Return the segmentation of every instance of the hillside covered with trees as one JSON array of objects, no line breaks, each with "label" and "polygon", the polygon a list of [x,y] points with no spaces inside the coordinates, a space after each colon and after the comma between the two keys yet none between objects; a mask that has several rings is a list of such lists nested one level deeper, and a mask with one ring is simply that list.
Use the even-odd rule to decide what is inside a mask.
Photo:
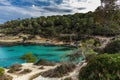
[{"label": "hillside covered with trees", "polygon": [[[76,34],[80,36],[81,35],[95,35],[108,36],[112,36],[120,34],[120,10],[116,4],[115,5],[116,0],[101,0],[101,6],[98,7],[95,11],[95,12],[82,13],[78,13],[71,15],[67,15],[59,16],[61,15],[54,16],[50,16],[46,17],[42,16],[37,18],[30,18],[19,20],[21,19],[9,21],[5,23],[0,25],[0,33],[11,34],[15,35],[21,33],[36,35],[39,35],[45,37],[60,37],[58,36],[62,33],[69,34],[67,33],[72,33]],[[105,5],[102,5],[103,4]]]}]

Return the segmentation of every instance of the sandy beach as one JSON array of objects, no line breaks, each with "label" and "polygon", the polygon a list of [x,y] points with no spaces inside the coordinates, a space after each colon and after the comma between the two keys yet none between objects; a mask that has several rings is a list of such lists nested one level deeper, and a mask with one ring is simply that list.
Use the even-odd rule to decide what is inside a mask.
[{"label": "sandy beach", "polygon": [[33,70],[32,71],[32,72],[25,74],[19,74],[15,73],[17,74],[11,73],[6,72],[8,71],[8,69],[4,69],[6,70],[5,73],[5,74],[9,75],[13,77],[13,80],[29,80],[32,76],[41,72],[47,71],[48,70],[53,69],[58,66],[58,64],[54,66],[44,66],[44,69],[38,69],[42,66],[37,66],[32,64],[34,63],[26,63],[22,64],[22,70],[27,69]]},{"label": "sandy beach", "polygon": [[[45,68],[41,69],[39,68],[42,67],[42,66],[37,66],[32,63],[26,63],[22,64],[22,70],[27,69],[33,70],[29,73],[25,74],[13,73],[9,73],[8,72],[7,73],[8,69],[5,69],[5,74],[9,75],[14,78],[12,79],[15,80],[30,80],[30,79],[32,76],[42,72],[47,71],[51,69],[55,69],[56,67],[60,65],[61,64],[57,64],[54,66],[43,66]],[[37,77],[32,80],[63,80],[68,77],[70,77],[74,79],[72,80],[77,80],[78,74],[79,74],[78,71],[83,67],[87,65],[88,64],[84,61],[83,61],[78,64],[77,65],[73,72],[71,72],[67,75],[63,77],[59,78],[55,78],[43,77],[40,75]]]},{"label": "sandy beach", "polygon": [[66,78],[70,77],[74,80],[78,80],[78,78],[79,72],[81,68],[87,65],[86,61],[84,60],[82,61],[78,64],[77,64],[75,69],[67,75],[63,77],[59,78],[47,78],[40,76],[32,80],[64,80]]}]

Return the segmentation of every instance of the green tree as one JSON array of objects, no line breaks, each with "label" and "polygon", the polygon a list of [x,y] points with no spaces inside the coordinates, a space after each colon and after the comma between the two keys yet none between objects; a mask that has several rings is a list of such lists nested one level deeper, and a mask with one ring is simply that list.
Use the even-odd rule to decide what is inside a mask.
[{"label": "green tree", "polygon": [[37,58],[36,56],[35,56],[31,53],[27,53],[25,54],[19,58],[23,60],[24,60],[29,63],[30,62],[36,62]]},{"label": "green tree", "polygon": [[71,54],[66,55],[67,58],[68,56],[69,61],[74,61],[72,62],[76,61],[75,62],[77,61],[78,62],[80,58],[84,57],[82,58],[86,60],[87,60],[87,61],[91,59],[95,56],[96,56],[96,54],[93,49],[95,41],[93,39],[89,39],[91,40],[88,40],[82,43],[80,48],[79,48]]},{"label": "green tree", "polygon": [[105,47],[104,52],[105,53],[111,54],[120,53],[120,40],[116,40],[111,42]]},{"label": "green tree", "polygon": [[115,2],[119,0],[101,0],[101,6],[97,8],[95,12],[96,16],[100,19],[102,19],[103,22],[108,22],[114,19],[113,18],[112,16],[115,16],[117,11],[119,10],[119,5],[115,4],[117,3]]},{"label": "green tree", "polygon": [[96,54],[93,49],[94,47],[94,43],[96,42],[92,39],[88,39],[90,40],[87,40],[81,44],[80,50],[81,49],[82,50],[82,54],[84,58],[85,60],[89,54]]}]

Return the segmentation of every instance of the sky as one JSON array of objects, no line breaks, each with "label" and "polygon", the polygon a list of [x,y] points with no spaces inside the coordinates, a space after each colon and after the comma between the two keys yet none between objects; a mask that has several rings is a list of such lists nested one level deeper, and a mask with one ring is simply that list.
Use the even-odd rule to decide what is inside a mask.
[{"label": "sky", "polygon": [[81,13],[85,13],[89,11],[94,11],[100,4],[100,0],[0,0],[0,23],[3,23],[7,21],[16,19],[21,18],[21,19],[26,18],[35,17],[44,16],[59,15],[68,14]]}]

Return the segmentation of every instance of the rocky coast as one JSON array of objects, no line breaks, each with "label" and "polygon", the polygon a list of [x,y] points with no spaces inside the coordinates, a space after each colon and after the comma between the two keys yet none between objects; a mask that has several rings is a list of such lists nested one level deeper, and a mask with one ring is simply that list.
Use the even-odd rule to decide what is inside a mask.
[{"label": "rocky coast", "polygon": [[68,44],[66,42],[60,41],[56,39],[53,39],[43,38],[38,35],[32,36],[34,35],[25,34],[11,35],[0,34],[0,45],[5,46],[19,45],[22,44],[27,45],[32,44],[36,44],[40,45],[38,44],[43,45],[61,45]]}]

